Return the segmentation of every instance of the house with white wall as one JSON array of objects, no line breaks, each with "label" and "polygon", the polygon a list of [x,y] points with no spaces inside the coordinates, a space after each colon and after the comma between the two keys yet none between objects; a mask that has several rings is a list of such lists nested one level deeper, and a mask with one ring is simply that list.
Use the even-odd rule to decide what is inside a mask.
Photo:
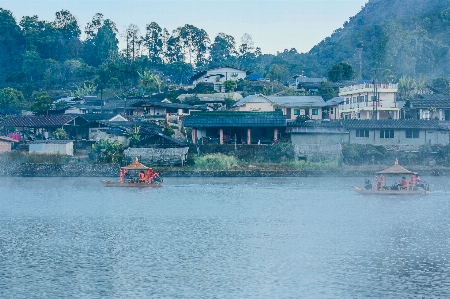
[{"label": "house with white wall", "polygon": [[237,102],[234,106],[236,111],[252,111],[269,112],[277,110],[281,110],[286,117],[287,120],[295,120],[300,116],[306,116],[310,119],[322,119],[322,114],[323,110],[327,105],[321,96],[267,96],[260,94],[248,96]]},{"label": "house with white wall", "polygon": [[344,100],[339,106],[340,119],[374,119],[378,120],[383,119],[399,119],[401,106],[396,100],[396,97],[398,89],[398,84],[381,84],[361,83],[340,88],[339,89],[339,96],[344,98]]},{"label": "house with white wall", "polygon": [[215,91],[223,92],[224,90],[223,83],[228,80],[236,81],[240,79],[245,79],[247,75],[251,73],[250,71],[240,69],[232,67],[224,66],[202,71],[195,74],[189,79],[192,81],[194,86],[201,82],[208,83],[213,83]]}]

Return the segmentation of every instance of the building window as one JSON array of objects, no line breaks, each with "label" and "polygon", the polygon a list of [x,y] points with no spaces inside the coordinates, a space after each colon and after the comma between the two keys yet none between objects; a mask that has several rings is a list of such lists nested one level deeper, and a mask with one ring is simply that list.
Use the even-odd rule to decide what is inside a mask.
[{"label": "building window", "polygon": [[350,102],[349,98],[346,98],[346,104],[349,104],[349,100]]},{"label": "building window", "polygon": [[365,96],[360,96],[359,98],[359,102],[365,102]]},{"label": "building window", "polygon": [[312,108],[312,115],[318,115],[318,109],[316,108]]},{"label": "building window", "polygon": [[353,97],[353,103],[356,103],[357,101],[357,97]]},{"label": "building window", "polygon": [[380,138],[394,138],[394,130],[380,130]]},{"label": "building window", "polygon": [[300,115],[300,109],[294,109],[294,115]]},{"label": "building window", "polygon": [[356,130],[356,137],[369,137],[369,130]]},{"label": "building window", "polygon": [[330,108],[330,114],[332,115],[334,112],[334,108]]},{"label": "building window", "polygon": [[419,130],[409,129],[411,130],[406,130],[406,138],[419,138]]}]

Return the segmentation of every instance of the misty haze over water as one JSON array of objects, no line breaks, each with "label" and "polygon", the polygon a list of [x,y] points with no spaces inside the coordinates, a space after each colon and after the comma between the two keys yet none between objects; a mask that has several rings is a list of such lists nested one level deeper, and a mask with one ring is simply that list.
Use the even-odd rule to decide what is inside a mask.
[{"label": "misty haze over water", "polygon": [[425,196],[364,196],[352,192],[351,185],[363,185],[363,178],[167,178],[164,188],[147,189],[103,188],[97,178],[3,178],[0,187],[0,298],[60,298],[69,297],[92,298],[450,298],[450,210],[448,177],[422,177],[431,183],[432,194]]}]

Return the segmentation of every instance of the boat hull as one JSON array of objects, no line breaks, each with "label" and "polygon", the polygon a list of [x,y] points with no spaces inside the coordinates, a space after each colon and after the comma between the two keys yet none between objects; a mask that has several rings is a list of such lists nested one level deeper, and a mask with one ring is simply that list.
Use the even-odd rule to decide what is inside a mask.
[{"label": "boat hull", "polygon": [[162,187],[164,183],[160,182],[153,182],[149,184],[145,183],[122,182],[118,181],[112,181],[103,180],[99,181],[105,186],[110,187],[136,187],[140,188],[155,187]]},{"label": "boat hull", "polygon": [[351,188],[356,192],[360,194],[368,194],[387,195],[405,195],[424,194],[429,194],[429,190],[365,190],[355,186]]}]

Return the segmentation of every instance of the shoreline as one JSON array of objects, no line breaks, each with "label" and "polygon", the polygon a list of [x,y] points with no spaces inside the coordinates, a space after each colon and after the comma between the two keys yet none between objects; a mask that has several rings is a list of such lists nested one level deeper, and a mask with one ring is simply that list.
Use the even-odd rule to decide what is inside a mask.
[{"label": "shoreline", "polygon": [[[309,169],[297,170],[275,169],[263,169],[259,168],[247,169],[221,170],[197,170],[169,167],[154,167],[164,177],[335,177],[339,176],[344,177],[372,177],[376,171],[389,167],[384,165],[363,165],[355,166],[343,165],[341,168],[328,170],[324,169],[313,170]],[[0,163],[0,177],[112,177],[118,177],[120,166],[117,164],[23,164]],[[427,176],[450,176],[450,168],[441,166],[432,166],[414,165],[406,168]]]}]

